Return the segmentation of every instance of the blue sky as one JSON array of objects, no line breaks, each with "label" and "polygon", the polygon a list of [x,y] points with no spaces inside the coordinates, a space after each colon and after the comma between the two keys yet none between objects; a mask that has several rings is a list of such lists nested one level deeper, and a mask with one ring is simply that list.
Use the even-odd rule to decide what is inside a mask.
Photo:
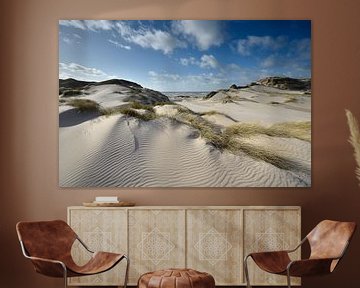
[{"label": "blue sky", "polygon": [[59,78],[71,78],[90,81],[99,81],[114,78],[120,78],[136,82],[145,87],[161,91],[209,91],[228,87],[233,84],[243,85],[267,76],[287,76],[297,78],[311,77],[311,22],[307,20],[230,20],[226,21],[178,20],[115,21],[103,20],[59,20]]}]

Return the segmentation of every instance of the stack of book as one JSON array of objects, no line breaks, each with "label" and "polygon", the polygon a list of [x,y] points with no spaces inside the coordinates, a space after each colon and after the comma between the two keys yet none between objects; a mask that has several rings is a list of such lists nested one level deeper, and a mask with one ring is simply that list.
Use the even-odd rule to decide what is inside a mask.
[{"label": "stack of book", "polygon": [[94,200],[93,203],[102,204],[115,203],[119,203],[118,197],[116,196],[100,196],[95,198],[95,202]]},{"label": "stack of book", "polygon": [[83,206],[88,207],[128,207],[135,206],[135,202],[120,201],[117,196],[97,196],[94,201],[90,202],[85,202],[84,201]]}]

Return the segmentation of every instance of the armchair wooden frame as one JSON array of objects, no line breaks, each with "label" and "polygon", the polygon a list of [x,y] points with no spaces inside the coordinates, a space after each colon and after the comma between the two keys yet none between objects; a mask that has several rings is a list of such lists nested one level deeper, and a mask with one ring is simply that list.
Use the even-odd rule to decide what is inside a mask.
[{"label": "armchair wooden frame", "polygon": [[[130,261],[127,255],[123,254],[118,254],[106,252],[95,252],[90,249],[68,225],[63,220],[57,220],[53,221],[29,222],[19,222],[16,226],[18,236],[22,252],[25,258],[29,259],[33,264],[36,271],[41,274],[52,277],[63,277],[64,281],[64,287],[68,288],[67,277],[87,276],[105,272],[116,266],[122,259],[126,259],[126,266],[125,277],[123,287],[127,288],[127,284],[128,278]],[[59,225],[64,227],[71,233],[64,233],[68,236],[70,235],[72,239],[65,239],[69,240],[67,244],[71,242],[71,246],[77,240],[92,256],[88,263],[83,266],[77,266],[72,260],[70,251],[66,251],[67,255],[62,259],[55,259],[33,256],[29,252],[24,243],[21,226],[29,224],[40,224],[50,224]],[[38,241],[42,241],[39,238]]]},{"label": "armchair wooden frame", "polygon": [[[251,288],[248,267],[248,259],[251,257],[260,268],[265,271],[270,273],[287,276],[287,287],[291,288],[291,276],[298,277],[320,275],[332,273],[341,259],[344,255],[349,245],[351,239],[356,228],[355,222],[340,222],[328,220],[323,220],[305,237],[301,241],[294,249],[278,251],[260,252],[248,254],[244,259],[244,271],[247,287]],[[307,259],[295,260],[291,261],[288,254],[294,252],[302,246],[308,240],[311,250],[311,256]],[[336,239],[323,239],[328,236],[337,237]],[[326,247],[329,243],[334,244],[335,247]],[[327,248],[332,251],[326,251]]]}]

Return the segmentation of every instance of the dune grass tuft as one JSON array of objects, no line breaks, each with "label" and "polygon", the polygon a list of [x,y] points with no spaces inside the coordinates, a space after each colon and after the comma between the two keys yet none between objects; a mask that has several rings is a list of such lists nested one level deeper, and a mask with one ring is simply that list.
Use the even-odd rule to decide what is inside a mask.
[{"label": "dune grass tuft", "polygon": [[152,112],[144,113],[145,114],[140,113],[135,110],[131,108],[122,108],[124,109],[119,109],[119,113],[123,114],[127,116],[136,118],[140,120],[147,121],[153,120],[156,119],[156,114]]},{"label": "dune grass tuft", "polygon": [[302,140],[310,142],[311,140],[311,125],[310,121],[304,121],[302,122],[286,122],[274,124],[270,127],[266,127],[255,123],[246,123],[236,124],[231,126],[226,129],[224,133],[231,135],[236,135],[244,137],[247,137],[255,135],[262,134],[274,137],[292,138],[296,138]]},{"label": "dune grass tuft", "polygon": [[207,120],[201,117],[201,115],[207,115],[222,114],[215,111],[211,111],[198,114],[186,108],[180,109],[178,110],[180,111],[174,119],[182,123],[190,126],[198,130],[201,137],[205,139],[206,142],[221,150],[227,150],[235,155],[241,151],[256,160],[261,160],[271,164],[281,169],[288,170],[293,169],[299,165],[292,160],[277,154],[276,152],[259,147],[242,141],[241,138],[261,134],[277,137],[296,138],[307,141],[310,141],[310,122],[288,122],[276,124],[269,127],[265,127],[258,124],[249,123],[237,124],[230,126],[223,131]]},{"label": "dune grass tuft", "polygon": [[226,142],[222,134],[221,133],[217,133],[214,126],[209,122],[205,120],[199,116],[188,113],[183,113],[183,119],[185,123],[198,130],[199,130],[200,134],[206,141],[219,149],[225,149],[226,147]]},{"label": "dune grass tuft", "polygon": [[296,103],[297,101],[297,97],[295,96],[288,96],[286,100],[285,99],[284,103]]},{"label": "dune grass tuft", "polygon": [[145,121],[153,120],[157,118],[156,114],[153,112],[149,111],[145,113],[140,113],[133,108],[132,107],[123,105],[123,106],[116,107],[112,108],[102,109],[102,114],[106,116],[114,115],[119,114],[123,114],[129,117],[132,117]]},{"label": "dune grass tuft", "polygon": [[252,158],[256,160],[261,160],[273,165],[274,166],[286,170],[290,170],[297,166],[293,161],[277,154],[276,152],[269,150],[263,148],[239,141],[235,141],[231,146],[231,151],[235,154],[238,150],[243,152]]},{"label": "dune grass tuft", "polygon": [[176,103],[172,102],[156,102],[152,105],[154,106],[158,106],[171,105],[178,105]]},{"label": "dune grass tuft", "polygon": [[154,112],[154,110],[153,106],[140,103],[141,102],[134,101],[130,103],[130,107],[134,109],[141,109],[146,110],[152,112]]},{"label": "dune grass tuft", "polygon": [[82,90],[76,89],[70,89],[72,90],[67,90],[63,91],[63,96],[61,97],[69,97],[78,96],[83,94]]},{"label": "dune grass tuft", "polygon": [[87,99],[73,99],[69,101],[68,100],[67,104],[76,108],[78,111],[83,112],[94,112],[96,111],[101,112],[101,107],[97,102]]}]

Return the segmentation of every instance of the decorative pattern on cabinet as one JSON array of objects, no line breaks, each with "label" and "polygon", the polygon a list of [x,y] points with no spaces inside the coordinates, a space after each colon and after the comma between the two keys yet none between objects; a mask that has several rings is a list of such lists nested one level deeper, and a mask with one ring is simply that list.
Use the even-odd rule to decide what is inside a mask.
[{"label": "decorative pattern on cabinet", "polygon": [[[244,211],[244,249],[245,255],[252,252],[283,250],[295,248],[300,242],[300,211],[295,209],[291,210],[265,209],[259,210],[248,209]],[[286,277],[267,273],[261,270],[253,261],[249,261],[249,271],[250,283],[253,285],[287,285]],[[300,284],[299,278],[293,278],[292,281],[293,285]],[[300,249],[291,256],[300,259]]]},{"label": "decorative pattern on cabinet", "polygon": [[[106,208],[68,207],[68,221],[71,226],[91,249],[127,253],[130,258],[130,266],[129,285],[136,285],[140,275],[146,272],[168,268],[189,268],[210,273],[214,276],[217,285],[246,285],[243,273],[243,258],[247,253],[268,250],[275,250],[293,248],[300,242],[301,232],[301,207],[245,206],[215,206],[211,207],[199,206],[174,207],[170,206],[157,207],[145,206],[146,207]],[[121,285],[125,269],[125,263],[121,263],[118,267],[103,274],[86,277],[73,278],[69,281],[69,285]],[[264,273],[249,261],[251,283],[255,285],[286,285],[285,277],[278,276]],[[75,244],[72,251],[75,259],[80,263],[86,262],[87,253]],[[299,285],[300,281],[296,278],[293,283]],[[300,258],[300,251],[294,257]]]},{"label": "decorative pattern on cabinet", "polygon": [[[68,222],[73,229],[92,251],[98,251],[117,252],[119,253],[127,251],[128,242],[127,227],[127,211],[124,209],[111,209],[111,210],[99,208],[89,209],[74,209],[70,208],[68,211]],[[125,274],[126,264],[124,260],[111,270],[107,272],[90,276],[69,278],[69,285],[113,285],[116,283],[123,283]],[[76,241],[72,249],[72,254],[74,259],[77,263],[84,264],[89,260],[89,253]]]},{"label": "decorative pattern on cabinet", "polygon": [[177,210],[136,209],[128,211],[129,218],[132,219],[129,229],[129,248],[128,252],[131,263],[129,282],[136,283],[141,274],[145,272],[170,268],[176,268],[185,267],[185,210]]},{"label": "decorative pattern on cabinet", "polygon": [[200,271],[205,271],[213,275],[217,285],[231,285],[238,284],[243,282],[242,275],[242,264],[243,260],[242,249],[242,210],[187,210],[187,266]]}]

